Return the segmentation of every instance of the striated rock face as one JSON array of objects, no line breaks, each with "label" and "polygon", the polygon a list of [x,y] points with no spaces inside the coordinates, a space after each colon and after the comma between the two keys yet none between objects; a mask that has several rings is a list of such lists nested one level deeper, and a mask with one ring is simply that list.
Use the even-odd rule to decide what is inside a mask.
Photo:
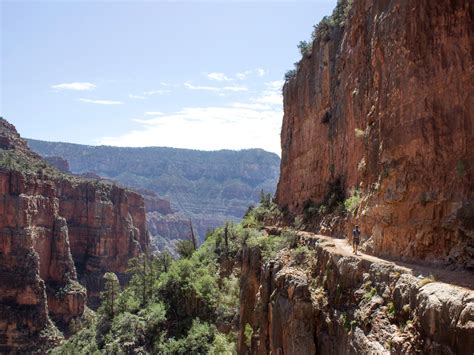
[{"label": "striated rock face", "polygon": [[[360,257],[352,255],[346,243],[342,240],[335,241],[328,237],[300,233],[300,243],[306,247],[290,251],[285,249],[273,261],[263,262],[258,249],[243,249],[240,306],[240,329],[238,343],[238,354],[373,354],[471,354],[474,350],[474,292],[466,288],[415,276],[423,271],[412,269],[369,256]],[[466,273],[467,283],[472,286],[473,275]],[[347,250],[339,248],[343,244]]]},{"label": "striated rock face", "polygon": [[86,285],[90,304],[97,300],[102,274],[106,271],[125,272],[128,260],[147,246],[144,203],[141,196],[113,185],[83,180],[63,174],[50,166],[29,150],[12,125],[0,118],[0,316],[0,352],[39,350],[57,342],[62,336],[56,326],[65,331],[71,319],[82,316],[86,301]]},{"label": "striated rock face", "polygon": [[54,156],[50,156],[44,158],[49,164],[56,168],[60,171],[66,173],[71,173],[68,161],[62,158],[63,157]]},{"label": "striated rock face", "polygon": [[[274,193],[278,175],[280,159],[277,155],[258,149],[236,151],[224,150],[213,152],[160,147],[130,148],[102,146],[92,146],[55,142],[47,142],[35,140],[28,140],[29,147],[43,156],[61,156],[69,162],[73,172],[78,174],[92,172],[144,193],[148,212],[159,212],[163,215],[170,215],[168,219],[162,217],[160,223],[166,224],[161,229],[173,229],[177,218],[173,216],[165,204],[168,199],[172,211],[191,219],[195,225],[203,227],[195,229],[202,241],[208,229],[213,229],[227,221],[238,221],[250,205],[258,203],[261,190]],[[182,235],[168,234],[170,235],[154,234],[154,225],[149,225],[151,237],[159,240],[164,239],[186,238],[188,234]],[[158,203],[149,199],[150,191],[164,199]],[[187,222],[180,227],[186,230]]]},{"label": "striated rock face", "polygon": [[355,219],[346,225],[346,234],[358,222],[362,228],[363,240],[368,238],[370,249],[376,254],[399,258],[436,260],[474,268],[474,100],[474,8],[469,0],[441,1],[390,1],[354,0],[344,27],[329,27],[314,41],[311,53],[301,60],[296,77],[284,85],[284,119],[282,129],[282,163],[277,195],[278,204],[294,214],[302,213],[306,201],[321,202],[339,178],[347,196],[358,187],[362,200]]}]

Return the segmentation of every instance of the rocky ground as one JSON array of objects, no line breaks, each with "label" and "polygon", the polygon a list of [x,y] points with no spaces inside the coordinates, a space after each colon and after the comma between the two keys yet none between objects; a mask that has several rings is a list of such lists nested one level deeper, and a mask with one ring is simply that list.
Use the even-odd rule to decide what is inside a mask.
[{"label": "rocky ground", "polygon": [[[423,266],[397,263],[364,254],[354,255],[350,246],[345,240],[304,232],[298,232],[299,246],[295,249],[283,249],[273,261],[263,262],[259,249],[244,249],[242,260],[241,297],[239,348],[242,354],[249,350],[254,354],[268,353],[301,354],[344,354],[375,353],[410,354],[415,353],[438,354],[471,354],[474,350],[474,274],[461,271],[450,271]],[[273,234],[279,230],[272,228]]]}]

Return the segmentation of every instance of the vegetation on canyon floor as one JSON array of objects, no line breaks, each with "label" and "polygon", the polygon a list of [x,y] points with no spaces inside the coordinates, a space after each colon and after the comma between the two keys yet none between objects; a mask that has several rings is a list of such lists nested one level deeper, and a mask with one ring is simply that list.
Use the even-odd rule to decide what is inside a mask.
[{"label": "vegetation on canyon floor", "polygon": [[[174,259],[167,253],[143,256],[131,260],[129,270],[132,276],[128,285],[121,291],[116,274],[106,273],[104,277],[105,288],[101,295],[101,306],[95,314],[89,316],[87,320],[75,322],[72,331],[76,333],[61,345],[50,352],[59,354],[77,351],[92,353],[170,353],[177,354],[200,353],[235,353],[239,303],[239,287],[238,268],[233,266],[237,261],[243,247],[256,247],[260,249],[264,260],[274,257],[276,253],[283,248],[296,246],[295,235],[293,231],[287,231],[278,236],[267,236],[263,229],[264,222],[281,216],[281,212],[271,200],[271,196],[263,194],[259,205],[250,208],[243,220],[237,224],[229,223],[209,233],[204,243],[195,251],[191,241],[181,242],[179,248],[180,258]],[[296,255],[304,254],[305,250],[297,250]]]}]

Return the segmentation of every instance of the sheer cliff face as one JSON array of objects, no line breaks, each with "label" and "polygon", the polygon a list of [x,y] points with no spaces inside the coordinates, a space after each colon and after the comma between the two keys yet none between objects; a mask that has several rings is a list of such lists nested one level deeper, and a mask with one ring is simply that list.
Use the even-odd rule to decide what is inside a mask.
[{"label": "sheer cliff face", "polygon": [[474,136],[474,76],[473,72],[474,24],[473,5],[467,0],[445,1],[389,1],[355,0],[344,28],[332,28],[313,43],[312,54],[303,58],[296,76],[284,86],[284,119],[282,129],[282,154],[281,175],[277,192],[278,204],[295,214],[302,212],[305,201],[322,201],[331,183],[341,177],[347,194],[358,187],[363,197],[356,218],[374,253],[399,257],[446,260],[474,267]]},{"label": "sheer cliff face", "polygon": [[129,258],[138,254],[146,245],[144,202],[140,195],[110,185],[78,179],[63,174],[48,165],[28,149],[25,142],[18,135],[14,127],[4,120],[0,120],[0,352],[38,350],[40,345],[46,347],[60,340],[61,334],[55,326],[65,330],[70,320],[83,314],[86,301],[86,290],[78,281],[87,287],[90,300],[95,301],[98,294],[102,274],[106,271],[124,272]]}]

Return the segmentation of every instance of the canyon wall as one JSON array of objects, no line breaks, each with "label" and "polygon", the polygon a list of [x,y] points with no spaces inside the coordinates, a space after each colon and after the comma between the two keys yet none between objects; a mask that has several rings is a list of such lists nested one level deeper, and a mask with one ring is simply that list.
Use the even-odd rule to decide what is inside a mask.
[{"label": "canyon wall", "polygon": [[284,87],[284,117],[281,135],[282,153],[281,174],[277,191],[277,204],[294,215],[302,214],[310,203],[320,204],[329,196],[336,185],[342,185],[346,198],[358,191],[362,200],[354,216],[345,225],[344,233],[348,235],[356,222],[360,225],[366,250],[389,257],[445,263],[472,269],[474,265],[474,55],[474,7],[469,0],[440,1],[418,0],[379,1],[369,0],[354,0],[344,25],[321,26],[318,36],[300,63],[295,77],[288,80]]},{"label": "canyon wall", "polygon": [[466,279],[458,285],[435,281],[427,276],[430,269],[411,269],[369,256],[353,256],[343,239],[336,243],[333,238],[314,235],[304,232],[299,232],[300,247],[292,250],[284,249],[273,260],[265,261],[259,248],[244,248],[242,254],[242,270],[240,282],[240,324],[238,340],[238,354],[431,354],[471,354],[474,350],[474,291],[464,287],[473,285],[474,276],[465,272],[454,279],[437,274],[435,276],[450,282]]},{"label": "canyon wall", "polygon": [[145,210],[143,198],[139,194],[105,183],[81,179],[62,173],[49,165],[38,156],[30,151],[13,126],[0,118],[0,352],[44,350],[62,338],[62,331],[67,331],[70,320],[83,316],[87,299],[89,304],[96,305],[104,271],[114,271],[124,278],[128,260],[142,251],[148,243],[145,225]]},{"label": "canyon wall", "polygon": [[204,151],[159,147],[132,148],[128,147],[93,146],[55,142],[47,142],[29,139],[28,143],[33,150],[45,157],[59,156],[67,160],[74,174],[93,173],[106,179],[110,179],[145,194],[145,200],[151,193],[169,201],[172,212],[166,209],[159,211],[151,203],[147,203],[148,218],[148,226],[153,244],[161,248],[166,245],[172,245],[177,239],[189,238],[189,218],[193,223],[200,240],[203,241],[208,230],[213,229],[227,221],[237,221],[242,217],[249,205],[258,203],[261,190],[273,193],[277,183],[280,159],[277,155],[258,149],[250,149],[238,151],[223,150],[219,151]]}]

